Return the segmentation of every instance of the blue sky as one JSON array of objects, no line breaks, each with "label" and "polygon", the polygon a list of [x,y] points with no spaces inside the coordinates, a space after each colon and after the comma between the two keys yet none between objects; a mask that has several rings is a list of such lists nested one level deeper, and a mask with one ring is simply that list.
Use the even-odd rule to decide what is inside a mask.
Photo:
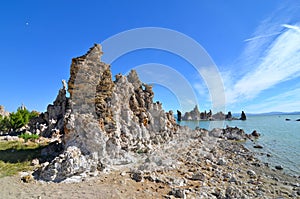
[{"label": "blue sky", "polygon": [[[254,113],[274,111],[300,111],[300,2],[296,0],[292,1],[267,0],[225,1],[220,0],[200,1],[159,0],[145,1],[135,0],[121,1],[1,1],[0,6],[0,56],[1,60],[0,101],[9,111],[13,111],[23,103],[30,109],[42,111],[46,110],[47,105],[54,100],[61,85],[61,79],[69,79],[69,69],[72,58],[82,55],[95,43],[101,43],[112,36],[124,31],[136,28],[151,27],[158,27],[170,29],[184,34],[198,42],[206,51],[215,63],[223,80],[226,97],[226,109],[235,112],[245,111]],[[192,88],[195,94],[201,111],[211,108],[212,104],[209,90],[203,79],[191,64],[176,54],[155,49],[144,49],[125,54],[112,63],[112,70],[114,74],[119,72],[126,73],[133,68],[138,68],[149,63],[158,63],[172,69],[183,77],[180,81],[186,81]],[[174,93],[167,84],[157,85],[154,80],[155,99],[163,102],[164,109],[182,109],[182,105],[178,100],[181,85],[177,80],[173,82],[179,89]],[[191,108],[195,105],[193,101],[186,100],[186,109]],[[167,80],[169,72],[165,71],[160,78]]]}]

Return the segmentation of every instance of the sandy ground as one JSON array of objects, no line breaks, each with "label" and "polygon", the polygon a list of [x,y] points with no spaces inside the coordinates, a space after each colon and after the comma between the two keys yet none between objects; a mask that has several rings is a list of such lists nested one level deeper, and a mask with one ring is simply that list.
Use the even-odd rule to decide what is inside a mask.
[{"label": "sandy ground", "polygon": [[[120,171],[115,171],[108,174],[101,174],[101,175],[79,183],[58,183],[48,182],[32,181],[28,183],[21,182],[21,176],[17,175],[9,177],[0,178],[0,185],[1,189],[0,196],[1,199],[13,199],[17,198],[24,199],[28,199],[61,198],[59,199],[80,198],[102,199],[111,198],[174,198],[174,196],[169,196],[168,194],[172,188],[168,185],[163,183],[152,182],[148,180],[144,180],[143,182],[137,182],[131,179],[129,173],[125,173],[125,175],[121,175]],[[292,187],[286,183],[288,181],[293,182],[300,181],[296,179],[271,170],[267,172],[263,169],[256,170],[256,174],[262,172],[270,176],[279,178],[279,182],[269,179],[262,180],[264,181],[264,187],[270,191],[274,191],[271,195],[266,193],[266,197],[253,197],[256,198],[300,198],[300,196],[288,196],[292,190]],[[198,193],[186,197],[188,198],[208,198],[206,197],[201,197],[201,183],[195,181],[191,181],[186,188],[190,187],[193,188],[198,187],[199,197],[197,197]],[[174,171],[171,173],[165,175],[174,175]],[[175,171],[177,175],[181,173],[179,171]],[[211,187],[210,190],[214,190],[215,188]]]},{"label": "sandy ground", "polygon": [[28,183],[23,183],[18,175],[10,177],[0,178],[0,185],[1,189],[0,198],[5,199],[13,199],[18,198],[22,199],[43,198],[53,198],[57,199],[70,198],[89,198],[93,199],[120,198],[162,198],[162,196],[167,194],[170,188],[160,183],[148,182],[137,182],[129,178],[129,173],[124,176],[120,175],[120,172],[115,172],[108,174],[104,174],[92,179],[78,183],[65,183],[41,182],[35,181]]}]

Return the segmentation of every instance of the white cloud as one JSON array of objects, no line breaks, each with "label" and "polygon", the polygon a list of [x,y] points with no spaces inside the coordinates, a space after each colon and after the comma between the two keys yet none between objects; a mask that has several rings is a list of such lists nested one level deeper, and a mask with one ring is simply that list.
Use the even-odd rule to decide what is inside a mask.
[{"label": "white cloud", "polygon": [[253,112],[261,113],[265,112],[278,111],[283,111],[287,112],[300,111],[300,88],[293,88],[293,89],[280,94],[275,96],[270,97],[266,99],[259,103],[253,104],[246,107],[247,110],[251,110]]},{"label": "white cloud", "polygon": [[282,26],[286,28],[295,30],[299,32],[300,32],[300,28],[297,26],[286,24],[282,24]]},{"label": "white cloud", "polygon": [[252,70],[245,75],[239,80],[237,81],[233,87],[227,90],[227,103],[234,103],[238,101],[250,99],[254,98],[263,91],[272,87],[277,84],[291,79],[300,76],[300,31],[294,31],[300,28],[297,26],[293,26],[285,24],[286,30],[284,31],[271,42],[267,47],[255,49],[254,46],[258,47],[262,47],[261,45],[257,44],[258,40],[249,40],[251,50],[248,50],[248,53],[258,51],[262,52],[259,58],[256,62],[252,64]]},{"label": "white cloud", "polygon": [[300,76],[300,26],[299,28],[300,9],[299,5],[284,3],[267,18],[263,20],[251,36],[243,41],[246,45],[244,50],[240,57],[233,63],[231,69],[222,73],[224,83],[226,92],[226,102],[227,106],[234,109],[241,108],[245,109],[249,112],[284,111],[299,110],[300,106],[300,90],[294,87],[286,89],[281,85],[288,85],[293,82],[297,82],[296,78]]},{"label": "white cloud", "polygon": [[204,67],[200,69],[200,72],[203,77],[205,77],[204,80],[208,88],[212,104],[212,110],[213,112],[224,111],[225,109],[226,102],[225,97],[225,90],[224,86],[220,72],[216,68],[212,67]]},{"label": "white cloud", "polygon": [[193,84],[193,86],[198,94],[201,96],[199,97],[203,97],[207,98],[208,96],[208,91],[206,86],[205,85],[198,82],[197,82]]},{"label": "white cloud", "polygon": [[255,40],[269,37],[273,36],[278,35],[283,32],[277,32],[273,33],[264,35],[261,35],[246,39],[243,41],[247,42]]}]

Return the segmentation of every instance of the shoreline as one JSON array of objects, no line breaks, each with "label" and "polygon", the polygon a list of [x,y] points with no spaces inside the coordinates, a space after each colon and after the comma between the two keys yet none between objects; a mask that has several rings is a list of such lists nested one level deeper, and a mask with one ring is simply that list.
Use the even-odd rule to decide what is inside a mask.
[{"label": "shoreline", "polygon": [[[250,133],[255,130],[261,134],[260,138],[252,142],[247,141],[245,145],[247,148],[256,153],[257,157],[263,162],[269,163],[271,168],[273,168],[276,166],[283,166],[283,172],[292,175],[300,176],[300,170],[299,166],[300,161],[299,156],[299,145],[297,145],[297,140],[299,140],[298,128],[300,123],[295,122],[291,124],[289,121],[285,121],[285,116],[271,115],[264,116],[258,115],[256,116],[250,115],[246,121],[225,121],[224,126],[228,125],[232,127],[236,126],[245,130],[245,132]],[[180,125],[186,125],[193,129],[197,126],[200,126],[200,128],[208,128],[210,121],[202,121],[198,122],[184,122]],[[294,121],[300,117],[299,115],[294,115],[291,119]],[[261,148],[253,148],[257,145],[263,146]]]},{"label": "shoreline", "polygon": [[274,171],[256,158],[254,153],[247,149],[242,143],[225,139],[217,138],[209,134],[209,132],[202,129],[194,131],[184,127],[181,127],[179,132],[170,143],[163,144],[152,151],[148,154],[131,154],[139,160],[130,165],[117,166],[111,167],[109,173],[100,172],[99,176],[88,179],[84,179],[80,182],[65,183],[43,182],[34,180],[28,183],[22,183],[19,176],[6,177],[0,179],[0,186],[4,189],[1,193],[2,197],[7,198],[69,198],[73,197],[94,198],[105,198],[109,197],[118,198],[126,198],[130,197],[141,198],[172,198],[176,197],[187,198],[234,198],[249,197],[253,198],[296,197],[300,197],[300,178],[296,178],[278,171]]},{"label": "shoreline", "polygon": [[[267,165],[270,169],[278,171],[283,173],[292,177],[296,177],[300,178],[300,172],[294,170],[288,166],[290,164],[283,164],[285,165],[278,163],[276,165],[276,162],[278,162],[278,154],[275,154],[266,150],[265,151],[265,147],[261,149],[260,148],[256,148],[253,146],[259,145],[257,141],[255,142],[249,141],[249,140],[244,143],[244,147],[245,147],[252,152],[259,161]],[[282,169],[280,170],[276,169],[276,166],[282,166]]]}]

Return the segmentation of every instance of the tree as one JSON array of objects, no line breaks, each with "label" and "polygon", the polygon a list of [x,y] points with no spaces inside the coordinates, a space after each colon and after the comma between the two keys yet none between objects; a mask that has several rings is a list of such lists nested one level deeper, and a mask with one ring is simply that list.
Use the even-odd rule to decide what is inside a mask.
[{"label": "tree", "polygon": [[23,106],[17,109],[17,112],[14,112],[10,113],[9,117],[2,117],[1,115],[0,124],[0,131],[5,132],[10,132],[11,130],[14,131],[14,132],[28,124],[30,120],[31,119],[38,116],[38,112],[34,111],[30,112]]},{"label": "tree", "polygon": [[11,130],[16,131],[18,129],[19,129],[28,123],[29,119],[29,115],[25,112],[23,111],[19,111],[19,109],[16,113],[12,112],[10,115],[9,125],[10,129],[13,129]]},{"label": "tree", "polygon": [[0,114],[0,132],[7,132],[9,131],[8,127],[9,129],[9,117],[5,116],[1,116]]}]

